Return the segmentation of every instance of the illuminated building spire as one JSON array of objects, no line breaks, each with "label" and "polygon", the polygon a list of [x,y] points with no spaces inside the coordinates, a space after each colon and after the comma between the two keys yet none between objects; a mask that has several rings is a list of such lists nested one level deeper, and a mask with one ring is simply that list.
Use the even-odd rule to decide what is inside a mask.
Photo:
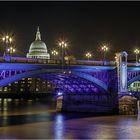
[{"label": "illuminated building spire", "polygon": [[41,40],[41,35],[39,29],[39,25],[37,28],[36,39],[34,40]]}]

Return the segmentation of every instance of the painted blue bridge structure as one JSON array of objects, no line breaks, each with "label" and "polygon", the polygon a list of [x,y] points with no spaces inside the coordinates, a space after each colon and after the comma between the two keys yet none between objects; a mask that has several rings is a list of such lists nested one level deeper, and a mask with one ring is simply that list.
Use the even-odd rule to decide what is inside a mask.
[{"label": "painted blue bridge structure", "polygon": [[[101,113],[112,112],[116,112],[117,110],[118,102],[117,97],[118,99],[118,71],[116,62],[105,62],[103,63],[99,61],[78,61],[66,62],[64,66],[57,60],[46,60],[48,61],[42,60],[37,60],[30,59],[12,58],[11,60],[6,62],[1,60],[0,67],[0,87],[7,86],[9,84],[22,79],[23,78],[39,78],[47,80],[56,86],[58,90],[57,92],[63,92],[63,99],[61,98],[63,101],[61,109],[67,111],[79,111],[84,112],[84,111]],[[127,63],[127,86],[136,81],[140,81],[140,68],[138,64],[134,63]]]},{"label": "painted blue bridge structure", "polygon": [[[98,63],[90,63],[93,61],[88,62],[84,61],[84,65],[83,63],[71,64],[67,64],[62,68],[61,64],[50,63],[46,64],[36,63],[16,63],[18,62],[13,63],[9,63],[5,62],[6,63],[0,63],[0,87],[3,87],[8,85],[9,84],[22,79],[23,78],[25,78],[32,77],[45,79],[49,81],[53,84],[57,86],[62,88],[65,91],[69,93],[93,93],[99,90],[103,92],[109,92],[111,87],[113,90],[117,89],[117,70],[115,64],[107,64],[102,65]],[[140,80],[140,68],[138,65],[137,67],[135,63],[128,63],[128,85],[129,85],[134,82]],[[116,89],[115,87],[116,84]]]}]

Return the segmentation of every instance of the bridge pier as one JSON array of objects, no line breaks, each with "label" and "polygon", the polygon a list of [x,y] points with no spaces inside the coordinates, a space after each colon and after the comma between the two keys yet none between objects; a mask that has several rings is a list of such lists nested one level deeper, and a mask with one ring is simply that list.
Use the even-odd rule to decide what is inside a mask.
[{"label": "bridge pier", "polygon": [[72,93],[74,94],[64,94],[63,97],[58,97],[57,100],[56,111],[73,112],[82,112],[87,113],[89,112],[95,114],[117,114],[118,112],[118,103],[116,94],[100,94],[102,93],[94,94],[95,93],[89,94],[76,94]]},{"label": "bridge pier", "polygon": [[119,107],[119,114],[124,115],[134,115],[138,114],[138,108],[137,99],[129,94],[128,95],[127,76],[127,55],[129,55],[125,52],[120,52],[122,53],[117,53],[116,56],[117,67],[118,83],[118,99],[119,105],[118,103]]},{"label": "bridge pier", "polygon": [[58,98],[57,96],[56,103],[56,110],[57,112],[61,112],[62,111],[63,101],[63,96],[59,96]]},{"label": "bridge pier", "polygon": [[125,95],[125,97],[123,94],[123,96],[119,98],[119,114],[122,115],[137,115],[138,114],[138,110],[139,106],[138,101],[135,97],[129,95]]},{"label": "bridge pier", "polygon": [[138,113],[139,103],[138,105],[138,100],[134,97],[127,95],[121,97],[115,96],[118,94],[110,95],[104,95],[84,94],[65,94],[64,96],[60,96],[58,97],[56,103],[56,111],[61,112],[81,112],[85,113],[102,114],[100,115],[108,114],[112,114],[129,115],[137,115]]}]

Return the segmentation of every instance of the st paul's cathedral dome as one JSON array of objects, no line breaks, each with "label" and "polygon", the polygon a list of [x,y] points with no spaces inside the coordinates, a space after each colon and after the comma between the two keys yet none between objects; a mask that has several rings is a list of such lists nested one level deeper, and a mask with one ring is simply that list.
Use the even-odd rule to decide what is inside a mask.
[{"label": "st paul's cathedral dome", "polygon": [[48,52],[46,44],[42,41],[41,40],[41,35],[39,30],[39,26],[37,29],[36,37],[35,41],[31,43],[29,50],[29,53],[27,53],[27,58],[35,58],[46,59],[50,59],[50,54]]}]

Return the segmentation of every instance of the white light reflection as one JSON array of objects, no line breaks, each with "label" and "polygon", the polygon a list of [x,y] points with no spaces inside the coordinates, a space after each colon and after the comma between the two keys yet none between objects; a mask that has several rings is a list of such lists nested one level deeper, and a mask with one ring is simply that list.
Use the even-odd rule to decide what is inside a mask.
[{"label": "white light reflection", "polygon": [[62,115],[63,114],[58,114],[56,117],[54,127],[54,139],[58,139],[56,140],[60,139],[58,140],[62,139],[60,140],[64,139],[64,119]]}]

